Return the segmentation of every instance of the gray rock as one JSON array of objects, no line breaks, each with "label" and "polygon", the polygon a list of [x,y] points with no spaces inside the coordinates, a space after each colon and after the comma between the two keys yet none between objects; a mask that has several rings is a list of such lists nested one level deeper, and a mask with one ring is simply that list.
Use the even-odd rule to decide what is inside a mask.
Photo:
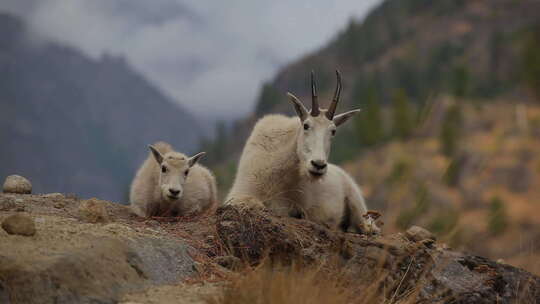
[{"label": "gray rock", "polygon": [[30,181],[23,177],[18,175],[11,175],[6,178],[6,179],[3,186],[3,192],[6,193],[29,194],[30,194],[32,190],[32,186],[30,182]]},{"label": "gray rock", "polygon": [[182,278],[188,277],[194,274],[193,270],[193,266],[195,262],[188,252],[194,249],[181,240],[176,240],[168,238],[158,239],[150,237],[138,237],[127,241],[126,243],[131,250],[128,256],[130,264],[146,279],[156,284],[170,284]]},{"label": "gray rock", "polygon": [[7,217],[2,223],[2,228],[9,234],[16,235],[31,236],[35,235],[36,231],[35,224],[33,220],[29,217],[23,214],[17,214]]},{"label": "gray rock", "polygon": [[[67,304],[71,303],[92,304],[118,303],[119,299],[127,292],[141,291],[149,286],[175,283],[194,274],[193,269],[194,261],[188,253],[189,246],[184,242],[170,238],[157,238],[142,236],[130,239],[113,236],[89,236],[83,239],[80,247],[65,248],[61,253],[52,254],[48,248],[40,248],[38,255],[27,253],[17,254],[0,245],[0,272],[6,280],[0,282],[0,303],[11,303],[2,301],[3,298],[16,299],[18,303],[50,303]],[[7,295],[3,296],[3,287]]]},{"label": "gray rock", "polygon": [[407,238],[411,241],[417,242],[421,242],[427,240],[436,240],[436,238],[434,234],[427,230],[421,227],[417,226],[411,226],[406,232],[405,234]]}]

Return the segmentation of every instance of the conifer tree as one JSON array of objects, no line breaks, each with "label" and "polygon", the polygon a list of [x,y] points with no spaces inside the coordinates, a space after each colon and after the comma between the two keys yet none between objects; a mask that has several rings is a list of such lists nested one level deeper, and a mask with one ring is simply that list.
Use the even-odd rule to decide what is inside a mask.
[{"label": "conifer tree", "polygon": [[394,93],[393,97],[392,112],[392,136],[393,136],[399,139],[405,139],[409,137],[412,133],[414,126],[414,117],[412,107],[408,98],[404,90],[402,89],[397,89]]},{"label": "conifer tree", "polygon": [[448,109],[446,114],[442,123],[440,137],[440,144],[442,152],[445,156],[450,157],[454,157],[459,147],[459,141],[461,134],[461,130],[463,121],[461,105],[455,104]]},{"label": "conifer tree", "polygon": [[362,115],[356,119],[356,130],[359,137],[360,144],[364,146],[372,146],[382,141],[384,137],[383,124],[381,114],[381,107],[375,87],[369,86],[361,91],[357,97],[366,105],[362,109]]},{"label": "conifer tree", "polygon": [[279,91],[270,83],[265,83],[262,88],[259,97],[258,97],[255,111],[257,115],[267,114],[279,101]]}]

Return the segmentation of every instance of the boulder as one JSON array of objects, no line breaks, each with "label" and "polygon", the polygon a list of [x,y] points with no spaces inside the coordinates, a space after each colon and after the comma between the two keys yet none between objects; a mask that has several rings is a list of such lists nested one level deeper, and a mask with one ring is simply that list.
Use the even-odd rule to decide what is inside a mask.
[{"label": "boulder", "polygon": [[106,223],[110,221],[106,206],[106,203],[95,198],[90,199],[82,202],[79,207],[78,212],[79,210],[79,218],[84,221],[91,223]]},{"label": "boulder", "polygon": [[428,240],[432,240],[435,241],[436,239],[435,235],[429,231],[424,228],[417,226],[411,226],[406,232],[405,234],[407,238],[411,241],[416,242],[420,242]]},{"label": "boulder", "polygon": [[6,179],[3,185],[3,193],[30,194],[32,191],[32,186],[30,182],[30,181],[23,177],[18,175],[11,175],[6,178]]},{"label": "boulder", "polygon": [[6,218],[2,223],[2,228],[9,234],[14,235],[31,236],[35,235],[36,231],[35,223],[34,223],[33,219],[26,215],[22,214],[15,214]]}]

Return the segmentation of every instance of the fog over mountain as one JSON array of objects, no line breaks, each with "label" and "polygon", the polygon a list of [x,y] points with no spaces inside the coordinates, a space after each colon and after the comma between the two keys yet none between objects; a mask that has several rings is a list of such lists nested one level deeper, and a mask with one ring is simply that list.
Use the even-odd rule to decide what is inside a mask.
[{"label": "fog over mountain", "polygon": [[251,112],[257,94],[263,81],[270,79],[280,67],[302,55],[323,45],[352,18],[362,18],[379,0],[348,0],[337,3],[322,0],[314,1],[239,1],[157,0],[153,1],[139,0],[27,0],[23,1],[2,1],[0,9],[22,16],[43,37],[79,48],[88,56],[97,59],[105,52],[123,55],[140,71],[168,94],[184,104],[188,109],[205,118],[223,118],[238,117]]},{"label": "fog over mountain", "polygon": [[0,180],[11,174],[19,174],[31,179],[36,193],[51,192],[74,193],[84,197],[95,196],[117,201],[126,201],[129,182],[140,163],[148,153],[147,145],[158,140],[168,141],[182,151],[193,153],[203,132],[203,127],[186,109],[175,103],[144,77],[135,70],[125,58],[105,54],[97,58],[89,58],[76,49],[61,44],[41,41],[32,34],[33,30],[15,16],[0,14]]}]

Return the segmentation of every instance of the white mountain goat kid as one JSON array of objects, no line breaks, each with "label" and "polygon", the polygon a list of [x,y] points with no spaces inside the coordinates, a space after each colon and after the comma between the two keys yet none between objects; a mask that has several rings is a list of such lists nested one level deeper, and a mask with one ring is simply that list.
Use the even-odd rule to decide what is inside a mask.
[{"label": "white mountain goat kid", "polygon": [[207,168],[197,164],[198,160],[206,153],[201,152],[191,157],[175,151],[170,145],[164,142],[159,142],[149,147],[151,152],[137,173],[131,185],[130,200],[132,211],[139,216],[144,217],[162,215],[178,216],[203,212],[217,203],[217,194],[215,178]]},{"label": "white mountain goat kid", "polygon": [[339,167],[327,162],[331,146],[331,141],[336,132],[336,128],[344,123],[360,110],[354,110],[334,116],[341,92],[341,77],[337,70],[337,85],[333,100],[328,110],[320,109],[313,72],[311,76],[312,92],[312,110],[308,111],[298,98],[288,92],[288,96],[293,105],[298,117],[288,117],[281,115],[267,115],[258,121],[246,143],[240,161],[234,184],[224,204],[264,205],[275,213],[284,216],[303,217],[336,229],[358,232],[364,231],[379,232],[376,226],[366,227],[363,215],[368,211],[359,188],[351,177]]}]

